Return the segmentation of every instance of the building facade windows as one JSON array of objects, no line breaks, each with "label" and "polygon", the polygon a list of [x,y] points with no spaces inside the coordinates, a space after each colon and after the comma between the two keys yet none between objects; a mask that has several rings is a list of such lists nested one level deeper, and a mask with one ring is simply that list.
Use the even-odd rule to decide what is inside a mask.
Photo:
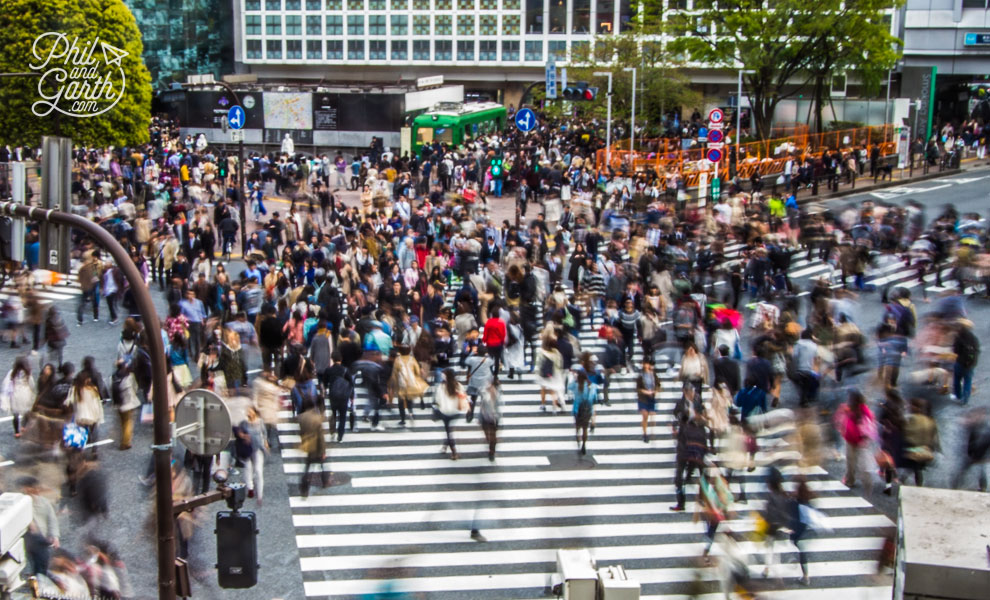
[{"label": "building facade windows", "polygon": [[302,59],[302,40],[295,39],[297,40],[286,40],[286,59]]},{"label": "building facade windows", "polygon": [[480,6],[482,10],[498,10],[498,0],[480,0]]},{"label": "building facade windows", "polygon": [[435,40],[435,46],[434,59],[438,61],[452,61],[452,40]]},{"label": "building facade windows", "polygon": [[245,11],[261,11],[261,0],[245,0]]},{"label": "building facade windows", "polygon": [[362,36],[364,33],[364,17],[359,15],[348,15],[348,24],[347,31],[349,36]]},{"label": "building facade windows", "polygon": [[310,12],[318,12],[322,10],[322,5],[321,7],[322,0],[306,0],[306,10]]},{"label": "building facade windows", "polygon": [[566,0],[549,0],[549,33],[554,34],[564,34],[567,30],[567,4]]},{"label": "building facade windows", "polygon": [[430,40],[413,40],[413,60],[422,61],[426,61],[430,60]]},{"label": "building facade windows", "polygon": [[386,60],[386,40],[369,40],[368,56],[370,60]]},{"label": "building facade windows", "polygon": [[515,62],[519,61],[520,42],[515,40],[507,40],[502,42],[502,62]]},{"label": "building facade windows", "polygon": [[347,0],[347,9],[351,11],[364,11],[364,0]]},{"label": "building facade windows", "polygon": [[282,40],[268,40],[266,43],[266,59],[272,60],[273,59],[282,59]]},{"label": "building facade windows", "polygon": [[326,11],[338,11],[342,10],[343,5],[342,0],[326,0]]},{"label": "building facade windows", "polygon": [[329,60],[343,60],[343,40],[326,40],[326,58]]},{"label": "building facade windows", "polygon": [[458,10],[463,11],[475,11],[475,0],[457,0],[457,6]]},{"label": "building facade windows", "polygon": [[246,43],[246,54],[248,59],[263,59],[262,46],[262,40],[258,39],[249,39]]},{"label": "building facade windows", "polygon": [[320,36],[322,33],[322,20],[320,15],[307,15],[306,20],[306,32],[307,36]]},{"label": "building facade windows", "polygon": [[555,62],[562,62],[566,60],[567,56],[567,41],[552,41],[554,40],[548,42],[548,57]]},{"label": "building facade windows", "polygon": [[525,41],[525,61],[543,61],[543,44],[542,40],[531,41]]},{"label": "building facade windows", "polygon": [[497,41],[493,40],[479,40],[478,57],[480,61],[492,62],[497,60]]},{"label": "building facade windows", "polygon": [[391,34],[394,36],[405,36],[408,32],[408,16],[404,15],[391,15]]},{"label": "building facade windows", "polygon": [[426,36],[430,35],[430,16],[418,16],[414,16],[413,27],[413,34],[419,36]]},{"label": "building facade windows", "polygon": [[474,40],[458,40],[457,45],[457,61],[474,61]]},{"label": "building facade windows", "polygon": [[526,4],[526,16],[525,31],[527,35],[542,35],[544,30],[544,21],[543,0],[525,0]]},{"label": "building facade windows", "polygon": [[595,33],[602,34],[610,34],[614,32],[614,16],[615,4],[614,0],[597,0],[596,19],[596,24]]},{"label": "building facade windows", "polygon": [[385,0],[369,0],[368,4],[369,6],[369,10],[376,11],[381,11],[385,10]]},{"label": "building facade windows", "polygon": [[448,36],[452,35],[452,17],[449,15],[440,15],[435,18],[435,35],[440,36]]},{"label": "building facade windows", "polygon": [[265,11],[281,11],[282,7],[281,4],[281,0],[265,0]]},{"label": "building facade windows", "polygon": [[285,17],[286,35],[302,35],[301,15],[289,15]]},{"label": "building facade windows", "polygon": [[408,42],[405,40],[393,40],[391,43],[391,53],[390,58],[394,61],[404,61],[408,59]]},{"label": "building facade windows", "polygon": [[261,35],[262,31],[261,19],[261,15],[247,15],[245,18],[245,35]]},{"label": "building facade windows", "polygon": [[496,15],[481,15],[479,19],[480,26],[479,31],[480,35],[487,36],[494,36],[498,34],[498,20]]},{"label": "building facade windows", "polygon": [[409,4],[409,0],[391,0],[390,7],[392,11],[404,11],[408,10]]},{"label": "building facade windows", "polygon": [[502,35],[511,36],[519,35],[520,29],[520,15],[504,15],[502,18]]},{"label": "building facade windows", "polygon": [[348,60],[364,60],[364,40],[349,40],[347,47],[347,56]]},{"label": "building facade windows", "polygon": [[368,17],[368,34],[375,36],[382,36],[386,35],[386,15],[373,15]]},{"label": "building facade windows", "polygon": [[306,58],[309,60],[319,60],[323,58],[322,40],[307,40],[306,45]]},{"label": "building facade windows", "polygon": [[461,36],[472,36],[475,34],[474,19],[474,15],[462,15],[457,16],[457,34]]},{"label": "building facade windows", "polygon": [[572,25],[572,33],[581,34],[585,34],[590,33],[590,26],[591,4],[590,0],[572,0],[573,4]]},{"label": "building facade windows", "polygon": [[413,9],[419,11],[427,11],[431,10],[430,0],[413,0]]},{"label": "building facade windows", "polygon": [[285,0],[285,11],[297,11],[301,10],[301,0]]}]

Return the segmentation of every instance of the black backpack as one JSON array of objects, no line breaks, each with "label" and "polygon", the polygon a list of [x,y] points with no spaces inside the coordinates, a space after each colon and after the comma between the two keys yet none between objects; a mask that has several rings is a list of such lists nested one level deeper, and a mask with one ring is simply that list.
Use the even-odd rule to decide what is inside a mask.
[{"label": "black backpack", "polygon": [[353,393],[353,383],[348,375],[343,375],[334,379],[331,383],[328,393],[331,403],[338,405],[348,403]]}]

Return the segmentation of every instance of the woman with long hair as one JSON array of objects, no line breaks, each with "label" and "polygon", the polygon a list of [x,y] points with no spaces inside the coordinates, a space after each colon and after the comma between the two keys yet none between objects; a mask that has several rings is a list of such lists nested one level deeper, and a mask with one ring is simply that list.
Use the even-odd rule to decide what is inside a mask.
[{"label": "woman with long hair", "polygon": [[20,431],[21,419],[31,411],[36,397],[36,390],[34,382],[31,376],[31,367],[26,357],[18,357],[15,361],[13,367],[0,385],[0,408],[5,412],[10,412],[13,417],[14,437],[18,439],[21,435]]},{"label": "woman with long hair", "polygon": [[97,438],[97,427],[104,422],[104,413],[100,393],[89,371],[84,369],[79,372],[74,381],[66,403],[74,412],[74,420],[76,424],[85,428],[88,433],[88,444],[93,444]]},{"label": "woman with long hair", "polygon": [[589,428],[597,399],[598,386],[590,381],[587,373],[582,369],[577,371],[576,379],[570,384],[570,391],[573,398],[573,406],[572,410],[575,420],[575,431],[580,454],[585,455]]},{"label": "woman with long hair", "polygon": [[456,450],[455,441],[453,437],[452,421],[460,416],[467,408],[467,396],[461,386],[453,369],[448,368],[443,371],[443,381],[435,389],[435,406],[439,417],[443,422],[446,435],[446,440],[441,451],[444,454],[449,446],[451,452],[451,460],[457,460],[458,456]]}]

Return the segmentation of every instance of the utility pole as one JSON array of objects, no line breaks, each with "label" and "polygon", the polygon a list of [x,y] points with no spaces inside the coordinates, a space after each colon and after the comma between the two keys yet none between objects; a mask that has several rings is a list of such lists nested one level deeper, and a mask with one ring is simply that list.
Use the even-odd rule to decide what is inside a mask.
[{"label": "utility pole", "polygon": [[607,103],[607,116],[606,139],[606,164],[609,169],[611,165],[611,130],[612,108],[612,87],[613,75],[611,71],[606,72],[594,72],[593,75],[598,77],[607,76],[608,80]]},{"label": "utility pole", "polygon": [[155,470],[159,600],[176,600],[175,576],[176,558],[171,475],[172,440],[169,413],[167,368],[163,341],[159,334],[160,324],[151,294],[142,275],[122,245],[106,230],[94,222],[80,216],[57,210],[50,210],[8,202],[0,202],[0,216],[4,215],[81,230],[112,256],[130,286],[144,326],[152,371],[152,400],[154,420],[153,454]]}]

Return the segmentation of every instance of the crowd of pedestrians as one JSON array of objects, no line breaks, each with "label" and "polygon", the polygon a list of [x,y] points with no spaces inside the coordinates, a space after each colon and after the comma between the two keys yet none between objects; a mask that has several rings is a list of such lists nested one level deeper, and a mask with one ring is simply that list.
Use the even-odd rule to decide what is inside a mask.
[{"label": "crowd of pedestrians", "polygon": [[[863,206],[811,215],[794,198],[803,182],[796,166],[779,196],[755,182],[735,181],[728,196],[699,209],[655,173],[624,174],[597,168],[593,156],[601,141],[585,126],[494,134],[457,149],[435,144],[418,156],[399,156],[377,142],[355,156],[251,155],[242,166],[191,135],[183,139],[167,118],[155,118],[149,145],[122,150],[78,149],[74,162],[73,210],[97,221],[123,243],[148,284],[166,299],[161,331],[144,331],[131,290],[118,268],[84,235],[73,240],[81,293],[75,319],[79,329],[106,304],[110,324],[122,323],[116,354],[105,378],[90,356],[78,367],[62,359],[71,332],[56,307],[42,307],[30,277],[22,279],[8,316],[11,346],[31,340],[32,353],[16,361],[0,388],[2,408],[14,415],[13,435],[61,454],[70,487],[96,517],[107,512],[95,450],[111,408],[117,415],[120,451],[130,449],[134,423],[150,421],[151,368],[147,339],[161,335],[169,364],[169,395],[174,403],[189,388],[211,389],[229,400],[236,424],[231,447],[214,462],[190,455],[175,465],[176,497],[206,490],[214,468],[238,468],[258,506],[263,502],[266,457],[277,445],[275,426],[289,414],[297,421],[305,464],[298,490],[308,496],[316,466],[320,485],[332,485],[331,449],[359,429],[383,430],[382,411],[398,411],[400,428],[428,418],[442,423],[447,435],[441,452],[458,460],[458,438],[476,418],[493,462],[497,458],[503,383],[533,374],[542,412],[572,411],[578,454],[594,453],[595,407],[609,404],[615,378],[629,374],[634,380],[644,443],[656,435],[657,398],[675,390],[676,503],[671,510],[685,510],[688,481],[699,482],[697,509],[707,528],[708,548],[718,541],[738,560],[734,534],[717,530],[747,497],[741,474],[763,468],[770,493],[757,530],[766,544],[766,573],[774,568],[774,541],[786,537],[798,546],[822,524],[802,475],[792,476],[797,492],[787,492],[779,456],[761,445],[761,435],[791,425],[803,470],[818,466],[845,448],[847,486],[882,484],[888,492],[911,474],[917,486],[941,447],[929,400],[905,390],[903,380],[967,403],[981,347],[960,295],[948,293],[920,316],[906,287],[876,289],[885,309],[880,323],[864,323],[856,308],[872,293],[864,275],[880,257],[909,261],[923,277],[953,262],[961,287],[981,282],[986,232],[978,215],[961,215],[949,207],[930,224],[920,207]],[[21,486],[39,500],[31,567],[59,584],[74,557],[56,552],[58,532],[33,481]],[[989,439],[985,411],[971,414],[964,471],[976,465],[985,490]],[[788,278],[794,255],[830,260],[835,272],[800,289]],[[186,555],[199,518],[193,512],[178,526],[181,552]],[[361,189],[361,206],[347,206],[334,191],[345,185]],[[495,202],[515,202],[515,218],[498,221],[491,216]],[[120,558],[94,541],[93,548],[111,570]],[[240,222],[239,203],[248,203],[254,223]],[[900,368],[910,353],[914,371],[900,378]],[[580,332],[591,330],[601,345],[584,343]],[[255,377],[249,366],[257,353],[261,368]],[[860,376],[876,366],[875,384]],[[238,238],[250,226],[245,248]],[[491,170],[497,157],[505,173]],[[236,185],[242,168],[246,187]],[[726,257],[730,242],[740,250]]]}]

